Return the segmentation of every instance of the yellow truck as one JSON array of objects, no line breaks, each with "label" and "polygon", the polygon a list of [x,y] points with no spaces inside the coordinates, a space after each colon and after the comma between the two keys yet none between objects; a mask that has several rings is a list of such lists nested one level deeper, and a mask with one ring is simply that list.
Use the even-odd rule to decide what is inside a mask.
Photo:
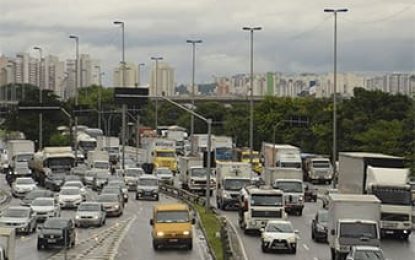
[{"label": "yellow truck", "polygon": [[[236,161],[240,162],[249,163],[250,163],[250,152],[249,148],[240,148],[236,149]],[[259,152],[257,151],[253,151],[253,163],[252,167],[253,171],[254,171],[259,174],[262,172],[262,166],[259,159]]]},{"label": "yellow truck", "polygon": [[179,203],[173,203],[169,204],[164,204],[153,206],[153,215],[150,221],[150,225],[152,226],[152,231],[153,249],[157,251],[160,247],[169,246],[185,246],[187,250],[192,250],[193,244],[193,235],[192,226],[195,222],[195,219],[191,216],[189,207],[185,204]]},{"label": "yellow truck", "polygon": [[177,170],[177,163],[176,146],[175,141],[167,139],[161,138],[149,137],[145,137],[142,141],[142,147],[147,153],[145,161],[146,161],[146,164],[151,164],[153,169],[163,167],[169,168],[171,171],[176,172]]}]

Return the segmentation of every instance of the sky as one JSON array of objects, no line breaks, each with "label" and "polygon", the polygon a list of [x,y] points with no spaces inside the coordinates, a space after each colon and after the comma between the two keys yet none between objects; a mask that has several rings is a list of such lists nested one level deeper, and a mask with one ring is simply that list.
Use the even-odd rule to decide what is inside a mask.
[{"label": "sky", "polygon": [[262,30],[254,33],[254,72],[259,73],[271,72],[297,73],[310,72],[323,73],[331,71],[333,66],[333,51],[334,15],[322,12],[324,8],[349,8],[348,13],[338,13],[338,71],[359,72],[415,72],[415,0],[223,0],[0,0],[0,54],[14,57],[16,52],[28,52],[35,56],[36,52],[32,50],[33,46],[41,46],[45,55],[49,54],[58,55],[62,60],[75,57],[75,41],[67,37],[72,33],[80,38],[80,51],[100,60],[105,74],[103,83],[110,84],[113,70],[121,60],[121,28],[113,24],[114,20],[124,21],[125,27],[126,62],[145,63],[143,74],[146,82],[152,64],[150,56],[162,56],[166,62],[175,68],[176,84],[191,82],[192,61],[192,46],[186,43],[186,39],[199,39],[204,42],[196,46],[196,83],[213,82],[213,76],[229,76],[241,73],[249,73],[250,49],[250,35],[241,28],[245,26],[261,26]]}]

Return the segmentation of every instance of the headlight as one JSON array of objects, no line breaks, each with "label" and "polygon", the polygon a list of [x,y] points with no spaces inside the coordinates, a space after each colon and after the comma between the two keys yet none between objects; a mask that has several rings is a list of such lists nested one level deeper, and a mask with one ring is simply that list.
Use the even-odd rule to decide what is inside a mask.
[{"label": "headlight", "polygon": [[158,233],[157,231],[157,237],[163,237],[164,236],[164,232],[159,231]]},{"label": "headlight", "polygon": [[39,236],[38,234],[39,238],[44,238],[44,235],[40,233],[39,232]]},{"label": "headlight", "polygon": [[303,195],[300,195],[298,199],[299,201],[303,201]]},{"label": "headlight", "polygon": [[185,231],[184,230],[183,235],[187,236],[190,235],[190,231]]},{"label": "headlight", "polygon": [[117,209],[119,208],[119,205],[114,205],[114,208]]},{"label": "headlight", "polygon": [[97,216],[92,217],[96,220],[100,217]]},{"label": "headlight", "polygon": [[289,243],[296,243],[296,237],[294,236],[295,237],[290,237],[287,239]]},{"label": "headlight", "polygon": [[139,190],[138,188],[137,193],[144,193],[144,190],[140,189]]},{"label": "headlight", "polygon": [[82,218],[78,215],[77,214],[75,218],[77,219],[79,219]]},{"label": "headlight", "polygon": [[160,192],[156,189],[157,190],[152,190],[152,193],[156,193]]},{"label": "headlight", "polygon": [[231,198],[231,195],[229,194],[224,192],[223,195],[224,198]]},{"label": "headlight", "polygon": [[316,226],[318,231],[323,232],[324,232],[325,229],[323,228],[325,227],[319,224],[317,224],[317,226]]},{"label": "headlight", "polygon": [[273,240],[273,238],[271,236],[265,235],[263,236],[263,240],[269,242]]}]

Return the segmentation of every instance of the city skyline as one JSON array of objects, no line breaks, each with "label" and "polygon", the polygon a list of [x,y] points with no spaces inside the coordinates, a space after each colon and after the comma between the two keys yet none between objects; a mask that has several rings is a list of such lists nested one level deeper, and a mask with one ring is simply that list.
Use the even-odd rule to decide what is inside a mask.
[{"label": "city skyline", "polygon": [[[329,14],[323,14],[323,9],[329,7],[348,7],[350,12],[339,18],[339,72],[361,71],[366,72],[414,71],[415,58],[413,26],[408,26],[413,20],[415,10],[413,1],[382,1],[359,3],[352,1],[299,1],[276,3],[265,1],[237,1],[200,1],[181,1],[180,4],[169,1],[148,1],[144,4],[128,1],[105,1],[107,5],[97,1],[82,2],[82,10],[70,4],[66,8],[62,8],[62,1],[44,1],[38,4],[44,8],[34,9],[24,1],[6,3],[3,7],[4,15],[0,19],[0,24],[4,29],[0,36],[0,53],[9,56],[20,51],[33,53],[33,46],[42,46],[45,55],[51,54],[68,59],[74,59],[74,43],[66,38],[72,33],[79,35],[81,53],[87,53],[102,61],[102,67],[105,74],[104,85],[110,85],[112,72],[120,61],[120,31],[111,25],[116,18],[125,21],[126,39],[126,61],[130,63],[145,63],[142,74],[147,77],[144,81],[148,84],[151,66],[150,56],[161,55],[175,70],[176,84],[188,84],[191,79],[191,48],[184,42],[190,38],[200,38],[204,42],[197,47],[196,68],[196,82],[213,82],[212,75],[227,76],[242,73],[248,73],[249,67],[248,36],[242,32],[242,26],[257,25],[264,27],[255,37],[255,73],[265,73],[269,71],[281,71],[285,73],[299,73],[304,72],[317,73],[330,72],[332,61],[332,20]],[[50,17],[45,13],[55,13]]]}]

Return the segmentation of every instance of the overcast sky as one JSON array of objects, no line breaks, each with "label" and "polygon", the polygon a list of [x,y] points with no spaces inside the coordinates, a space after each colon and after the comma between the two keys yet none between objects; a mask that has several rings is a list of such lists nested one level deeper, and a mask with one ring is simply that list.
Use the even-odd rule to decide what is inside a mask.
[{"label": "overcast sky", "polygon": [[63,59],[74,57],[74,41],[67,38],[69,34],[79,35],[81,53],[88,53],[100,60],[106,73],[105,82],[110,83],[113,69],[121,59],[121,29],[112,24],[114,20],[125,21],[126,39],[126,62],[146,63],[145,73],[149,74],[150,56],[163,56],[166,62],[176,68],[176,83],[189,83],[191,78],[191,45],[185,43],[186,39],[202,39],[203,43],[197,46],[196,82],[212,82],[212,76],[230,76],[234,74],[249,72],[249,33],[241,30],[242,26],[262,26],[263,30],[254,34],[255,72],[277,71],[298,73],[303,72],[326,72],[332,70],[333,40],[333,15],[322,12],[324,8],[348,8],[349,12],[338,15],[339,61],[339,71],[415,71],[415,0],[241,0],[0,0],[0,53],[14,57],[16,52],[25,51],[35,55],[32,49],[35,45],[43,47],[45,55],[54,54]]}]

